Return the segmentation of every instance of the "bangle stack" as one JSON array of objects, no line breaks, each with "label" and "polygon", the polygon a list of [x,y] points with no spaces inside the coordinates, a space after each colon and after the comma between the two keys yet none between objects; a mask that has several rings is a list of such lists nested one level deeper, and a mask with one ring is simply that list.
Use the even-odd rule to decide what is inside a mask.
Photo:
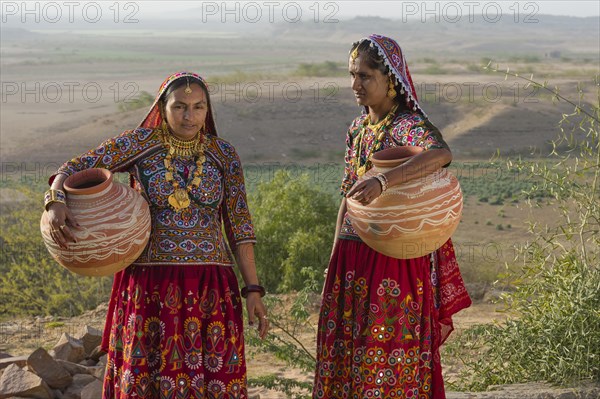
[{"label": "bangle stack", "polygon": [[247,285],[241,289],[241,295],[243,298],[247,298],[248,294],[254,292],[259,293],[261,297],[265,296],[266,292],[264,287],[260,285]]},{"label": "bangle stack", "polygon": [[383,192],[385,192],[387,190],[388,186],[388,182],[387,177],[382,173],[380,173],[372,177],[378,180],[381,185],[382,191]]},{"label": "bangle stack", "polygon": [[61,190],[50,189],[45,192],[44,197],[44,207],[46,211],[47,211],[50,205],[51,204],[56,202],[65,204],[66,206],[66,197],[65,192]]}]

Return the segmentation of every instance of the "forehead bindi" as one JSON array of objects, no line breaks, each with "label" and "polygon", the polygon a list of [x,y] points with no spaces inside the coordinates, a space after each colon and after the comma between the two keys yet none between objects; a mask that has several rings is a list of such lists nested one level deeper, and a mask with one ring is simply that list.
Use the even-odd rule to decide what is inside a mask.
[{"label": "forehead bindi", "polygon": [[191,93],[186,93],[187,86],[185,85],[177,89],[171,94],[168,102],[172,104],[197,105],[202,104],[207,105],[207,100],[206,95],[204,91],[200,85],[194,83],[190,85]]}]

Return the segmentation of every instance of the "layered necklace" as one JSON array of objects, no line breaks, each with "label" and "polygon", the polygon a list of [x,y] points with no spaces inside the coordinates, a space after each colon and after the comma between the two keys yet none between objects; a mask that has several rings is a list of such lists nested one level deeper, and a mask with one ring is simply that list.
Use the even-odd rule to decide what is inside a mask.
[{"label": "layered necklace", "polygon": [[[205,147],[204,136],[199,132],[191,140],[182,140],[177,138],[169,132],[166,124],[163,124],[162,135],[162,139],[167,151],[167,154],[164,160],[164,165],[166,169],[165,178],[173,187],[173,192],[168,198],[169,205],[177,212],[185,209],[191,204],[190,193],[194,188],[198,188],[201,182],[202,166],[206,158],[204,153]],[[185,157],[196,156],[196,167],[194,172],[184,188],[180,187],[179,183],[174,178],[176,171],[172,161],[174,156],[179,157]]]},{"label": "layered necklace", "polygon": [[[362,123],[361,130],[358,136],[359,144],[353,163],[354,169],[360,179],[367,171],[372,154],[378,150],[381,146],[386,132],[386,128],[392,121],[395,115],[398,105],[395,105],[388,113],[385,118],[375,124],[370,124],[370,115],[368,115]],[[365,158],[365,163],[361,165],[361,156],[363,149],[365,132],[367,131],[367,126],[373,133],[375,138]]]}]

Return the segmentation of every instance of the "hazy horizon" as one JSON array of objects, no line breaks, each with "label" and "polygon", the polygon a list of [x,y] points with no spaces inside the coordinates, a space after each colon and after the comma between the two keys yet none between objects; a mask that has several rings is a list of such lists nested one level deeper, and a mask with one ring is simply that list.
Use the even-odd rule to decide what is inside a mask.
[{"label": "hazy horizon", "polygon": [[3,1],[0,10],[2,25],[5,29],[17,27],[33,30],[53,29],[86,23],[89,29],[104,28],[109,24],[115,29],[130,29],[160,20],[191,20],[211,26],[221,24],[232,30],[243,30],[255,24],[303,23],[328,24],[349,20],[358,17],[378,17],[409,22],[445,23],[472,22],[479,18],[491,23],[508,21],[521,24],[537,23],[537,18],[544,15],[576,17],[600,17],[600,1],[481,1],[308,1],[174,1],[167,4],[151,1],[105,2],[92,1],[74,2],[31,2]]}]

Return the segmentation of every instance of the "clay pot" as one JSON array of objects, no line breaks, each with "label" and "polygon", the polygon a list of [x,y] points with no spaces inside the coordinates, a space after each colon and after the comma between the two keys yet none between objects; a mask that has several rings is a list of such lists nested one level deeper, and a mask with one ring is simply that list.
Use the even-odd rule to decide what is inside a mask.
[{"label": "clay pot", "polygon": [[[446,169],[434,170],[433,166],[430,171],[425,170],[423,176],[395,186],[391,186],[379,197],[366,206],[350,198],[347,199],[347,211],[355,231],[366,244],[377,251],[388,256],[401,259],[408,259],[424,256],[440,248],[451,236],[458,226],[462,214],[463,198],[458,180]],[[385,172],[409,160],[423,150],[421,147],[402,146],[388,149],[373,154],[371,160],[373,167],[359,181],[370,178],[376,174]]]},{"label": "clay pot", "polygon": [[51,239],[47,212],[43,213],[41,220],[41,229],[43,240],[50,253],[58,263],[75,273],[87,276],[108,276],[126,268],[138,258],[146,246],[150,235],[151,221],[149,207],[145,199],[133,188],[113,181],[112,173],[105,169],[94,168],[76,173],[66,179],[64,183],[64,189],[67,196],[67,205],[81,228],[70,227],[78,242],[68,244],[68,249],[62,249]]}]

